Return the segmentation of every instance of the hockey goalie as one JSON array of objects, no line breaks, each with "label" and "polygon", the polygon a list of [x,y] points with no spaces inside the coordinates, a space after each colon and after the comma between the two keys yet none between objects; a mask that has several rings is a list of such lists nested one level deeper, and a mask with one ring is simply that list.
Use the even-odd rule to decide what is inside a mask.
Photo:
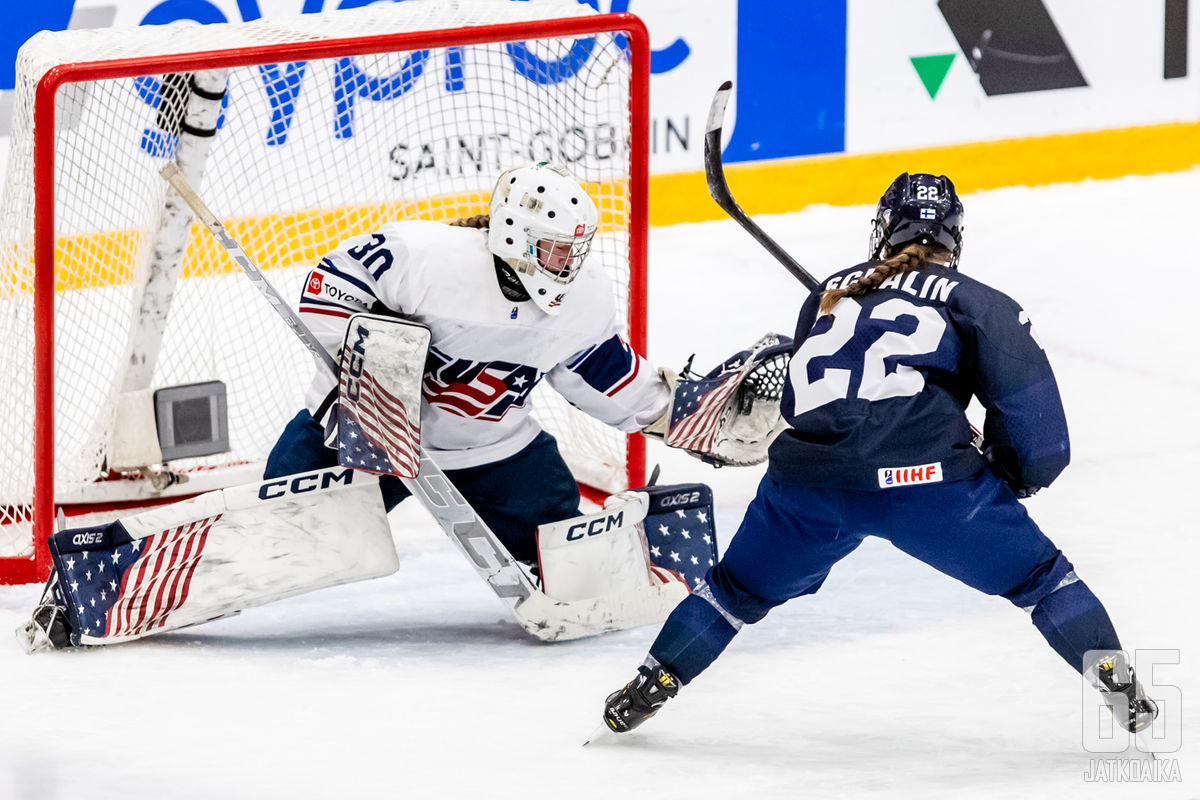
[{"label": "hockey goalie", "polygon": [[353,238],[325,257],[309,275],[293,327],[339,358],[335,367],[317,371],[306,407],[288,425],[268,459],[264,483],[212,493],[96,528],[60,532],[50,542],[55,569],[42,604],[21,633],[27,649],[116,642],[218,618],[252,606],[330,585],[389,574],[397,568],[385,511],[415,493],[528,632],[545,640],[566,639],[660,621],[688,591],[685,577],[646,543],[647,519],[707,504],[705,550],[688,561],[704,565],[717,554],[708,487],[660,487],[619,495],[599,514],[579,518],[579,491],[554,442],[529,415],[529,392],[544,377],[576,407],[623,431],[642,430],[717,464],[757,463],[778,426],[778,387],[786,347],[775,336],[734,357],[701,380],[655,370],[618,335],[612,293],[602,272],[582,268],[599,215],[583,188],[560,168],[541,162],[502,173],[492,196],[490,217],[464,226],[405,220]]},{"label": "hockey goalie", "polygon": [[[119,643],[224,617],[254,606],[325,587],[392,574],[398,565],[377,476],[363,470],[338,465],[209,493],[179,503],[125,517],[107,525],[61,531],[49,540],[55,568],[34,617],[17,632],[28,651]],[[502,587],[505,569],[518,576],[503,594],[517,600],[513,615],[532,634],[546,640],[568,639],[660,621],[714,563],[717,553],[711,493],[703,484],[648,487],[612,496],[601,511],[538,526],[536,571],[516,561],[482,523],[460,541],[468,555],[486,556],[488,581]],[[353,319],[343,351],[343,373],[370,376],[380,352],[394,368],[396,355],[422,354],[428,331],[396,320],[358,316]],[[373,430],[379,414],[347,378],[339,383],[342,420],[366,420],[343,428],[342,445],[362,437],[363,425]],[[761,378],[749,385],[762,392],[761,372],[728,366],[743,360],[746,350],[701,381],[677,381],[676,394],[720,390],[735,372]],[[417,407],[417,370],[393,370],[378,387],[392,399],[390,408]],[[522,582],[540,573],[541,587],[522,591]],[[417,432],[418,420],[391,420]],[[732,410],[746,401],[727,402]]]},{"label": "hockey goalie", "polygon": [[[329,586],[389,575],[399,566],[377,474],[336,463],[328,467],[213,492],[94,527],[65,530],[50,537],[54,569],[40,605],[18,634],[30,652],[73,646],[119,643],[235,614],[244,609]],[[426,494],[435,485],[452,509],[456,497],[467,515],[456,521],[440,519],[500,597],[510,603],[515,617],[531,634],[546,640],[567,639],[660,621],[717,556],[710,495],[703,485],[651,487],[614,496],[600,512],[545,524],[538,527],[536,562],[518,562],[464,502],[443,473],[428,461],[431,472],[408,480],[415,492]],[[396,320],[357,315],[348,328],[338,399],[341,435],[334,450],[345,462],[360,462],[361,441],[385,424],[410,433],[419,454],[420,419],[393,416],[421,406],[418,395],[428,329]],[[684,525],[696,534],[692,551],[650,549],[645,526],[656,530]],[[391,398],[383,409],[356,382],[373,384],[375,396]],[[686,577],[679,564],[703,565]],[[370,447],[390,448],[379,440]]]}]

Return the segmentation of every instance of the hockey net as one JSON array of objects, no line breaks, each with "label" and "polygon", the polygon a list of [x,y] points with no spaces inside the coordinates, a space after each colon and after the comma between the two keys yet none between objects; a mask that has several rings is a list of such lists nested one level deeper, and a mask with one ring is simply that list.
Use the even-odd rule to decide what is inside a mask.
[{"label": "hockey net", "polygon": [[[0,217],[0,334],[5,342],[0,369],[0,583],[39,580],[48,569],[43,545],[57,514],[106,513],[260,478],[263,460],[288,420],[300,409],[315,366],[310,355],[200,226],[178,218],[158,169],[177,160],[230,231],[284,297],[297,302],[308,270],[341,240],[401,217],[448,221],[482,212],[499,171],[532,160],[559,160],[587,187],[602,213],[589,264],[611,274],[633,348],[643,352],[648,45],[644,27],[631,15],[598,15],[573,0],[409,2],[238,24],[42,32],[19,52],[11,148]],[[114,458],[131,393],[216,380],[225,384],[229,451],[134,468]],[[643,477],[642,445],[574,410],[551,390],[539,387],[532,400],[541,424],[554,435],[581,485],[615,491]],[[207,116],[213,136],[193,123]],[[171,474],[188,481],[162,489]]]}]

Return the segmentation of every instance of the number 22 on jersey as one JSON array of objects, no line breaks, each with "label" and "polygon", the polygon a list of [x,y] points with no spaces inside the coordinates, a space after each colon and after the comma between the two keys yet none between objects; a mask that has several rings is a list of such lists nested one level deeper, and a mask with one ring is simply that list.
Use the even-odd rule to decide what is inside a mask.
[{"label": "number 22 on jersey", "polygon": [[931,353],[938,349],[947,324],[934,307],[917,305],[901,298],[889,299],[875,306],[864,319],[863,306],[851,298],[842,298],[832,311],[833,325],[821,333],[809,336],[794,354],[789,366],[789,379],[795,396],[794,417],[836,400],[850,398],[853,370],[829,367],[821,370],[820,375],[810,382],[809,364],[813,359],[834,356],[850,342],[860,325],[874,327],[873,320],[894,321],[905,315],[916,318],[916,328],[909,333],[882,330],[862,355],[861,378],[854,397],[871,401],[914,395],[924,389],[925,379],[922,372],[900,363],[889,374],[885,360],[890,357]]}]

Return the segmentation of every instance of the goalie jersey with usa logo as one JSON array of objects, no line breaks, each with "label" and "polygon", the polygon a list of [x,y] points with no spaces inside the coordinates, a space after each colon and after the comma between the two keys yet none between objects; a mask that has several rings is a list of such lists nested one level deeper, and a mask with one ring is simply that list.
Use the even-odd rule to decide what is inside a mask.
[{"label": "goalie jersey with usa logo", "polygon": [[[521,294],[503,292],[505,273],[488,248],[488,231],[412,219],[390,223],[373,232],[350,239],[319,262],[309,275],[300,303],[300,314],[324,346],[333,351],[341,344],[349,316],[359,312],[394,313],[430,328],[432,339],[422,387],[421,440],[444,469],[460,469],[495,462],[516,454],[537,436],[541,429],[530,413],[530,394],[543,377],[574,406],[623,431],[634,432],[661,413],[667,402],[667,388],[656,373],[620,336],[611,281],[597,264],[581,270],[550,314],[520,298]],[[322,407],[335,387],[331,377],[318,373],[306,397],[309,410],[320,422]]]},{"label": "goalie jersey with usa logo", "polygon": [[[985,466],[985,456],[973,444],[974,433],[963,411],[972,396],[977,396],[987,412],[983,430],[987,457],[1018,491],[1029,493],[1050,484],[1069,461],[1069,443],[1064,412],[1053,373],[1025,312],[1008,296],[947,266],[927,261],[921,268],[888,278],[876,290],[856,298],[842,297],[828,314],[819,312],[821,294],[813,294],[801,309],[781,408],[789,427],[771,446],[770,476],[781,483],[881,490],[905,485],[958,480],[977,474]],[[824,283],[825,290],[837,290],[872,272],[877,262],[869,262],[838,272]]]},{"label": "goalie jersey with usa logo", "polygon": [[[502,172],[491,195],[488,215],[447,223],[419,220],[394,221],[348,239],[313,265],[300,298],[299,314],[321,346],[335,354],[344,345],[353,315],[394,316],[429,331],[418,355],[411,347],[402,371],[414,381],[406,396],[419,406],[419,449],[431,458],[517,561],[536,560],[536,527],[579,514],[580,490],[552,435],[542,429],[532,413],[534,388],[544,379],[575,408],[623,432],[634,432],[666,414],[672,393],[665,379],[621,338],[613,287],[604,269],[587,258],[599,223],[599,212],[584,188],[560,166],[541,161]],[[416,416],[407,403],[392,402],[378,423],[368,427],[340,394],[353,404],[346,379],[339,388],[329,374],[317,373],[306,396],[306,406],[286,426],[267,460],[263,477],[272,478],[341,463],[382,474],[398,460],[411,470]],[[388,510],[411,494],[398,478],[384,474],[379,485]],[[344,364],[341,379],[354,373],[351,364]]]}]

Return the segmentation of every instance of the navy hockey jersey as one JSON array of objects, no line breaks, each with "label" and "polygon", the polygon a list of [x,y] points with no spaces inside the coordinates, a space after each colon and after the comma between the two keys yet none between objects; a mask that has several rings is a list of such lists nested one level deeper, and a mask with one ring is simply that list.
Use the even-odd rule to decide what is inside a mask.
[{"label": "navy hockey jersey", "polygon": [[[987,451],[1017,490],[1047,487],[1069,462],[1069,444],[1065,418],[1054,374],[1024,311],[1008,296],[945,266],[927,264],[918,270],[892,277],[860,298],[842,298],[829,314],[819,314],[820,292],[812,294],[800,311],[781,411],[790,426],[771,446],[768,475],[782,483],[881,490],[897,486],[962,479],[978,473],[986,464],[984,456],[971,445],[972,435],[964,410],[974,394],[986,410],[984,433]],[[843,270],[826,281],[824,288],[840,288],[872,269],[876,261]]]}]

